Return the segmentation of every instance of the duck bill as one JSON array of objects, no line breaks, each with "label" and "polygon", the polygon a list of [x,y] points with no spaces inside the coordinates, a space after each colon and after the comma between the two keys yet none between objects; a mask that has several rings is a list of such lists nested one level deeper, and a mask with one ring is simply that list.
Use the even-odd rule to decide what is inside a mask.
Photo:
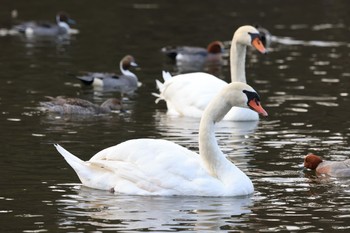
[{"label": "duck bill", "polygon": [[263,54],[267,53],[266,49],[263,44],[261,40],[257,37],[258,38],[253,39],[252,43],[253,47],[255,47],[257,50]]},{"label": "duck bill", "polygon": [[261,102],[259,102],[254,99],[252,101],[251,99],[248,103],[248,104],[250,108],[258,113],[263,116],[268,116],[268,114],[263,108],[260,103]]}]

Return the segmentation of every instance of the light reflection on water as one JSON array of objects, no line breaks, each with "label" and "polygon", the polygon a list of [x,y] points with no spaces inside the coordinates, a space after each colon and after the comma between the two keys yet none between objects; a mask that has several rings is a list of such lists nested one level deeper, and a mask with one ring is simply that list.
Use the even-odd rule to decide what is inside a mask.
[{"label": "light reflection on water", "polygon": [[[215,231],[227,228],[232,228],[241,224],[241,216],[250,213],[250,207],[253,201],[249,198],[204,198],[182,197],[153,197],[131,196],[119,196],[101,191],[79,187],[75,194],[68,194],[62,195],[62,199],[57,200],[59,208],[59,212],[63,213],[60,223],[60,228],[83,228],[86,226],[88,230],[90,225],[97,227],[96,229],[126,231],[137,231],[145,229],[152,231]],[[65,216],[79,216],[79,220],[75,220],[71,218],[65,218]]]}]

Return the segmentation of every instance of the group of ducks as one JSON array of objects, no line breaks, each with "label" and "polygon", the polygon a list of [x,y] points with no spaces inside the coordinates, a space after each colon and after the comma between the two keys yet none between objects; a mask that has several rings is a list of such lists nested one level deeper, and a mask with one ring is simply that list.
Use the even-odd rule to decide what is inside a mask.
[{"label": "group of ducks", "polygon": [[[231,83],[226,82],[212,75],[202,72],[197,72],[177,75],[172,77],[169,73],[163,71],[164,82],[156,81],[160,93],[153,93],[157,98],[156,102],[162,100],[166,101],[169,114],[201,118],[199,132],[199,154],[170,141],[159,139],[133,139],[105,149],[99,152],[88,161],[81,160],[56,143],[55,147],[76,172],[83,185],[97,189],[107,190],[121,194],[144,195],[235,196],[247,195],[254,192],[254,187],[248,176],[232,163],[220,149],[215,137],[214,127],[216,123],[222,120],[245,121],[259,120],[258,114],[264,116],[268,115],[261,105],[258,93],[246,83],[245,66],[246,48],[252,46],[262,53],[267,53],[259,32],[254,26],[242,26],[235,31],[231,44],[230,53]],[[120,92],[130,92],[140,86],[136,76],[128,69],[136,64],[133,56],[127,56],[120,62],[121,76],[99,73],[91,73],[78,77],[84,83],[99,86],[116,86]],[[99,113],[111,112],[115,105],[120,107],[121,103],[116,100],[107,101],[100,106],[95,105],[87,101],[60,97],[49,97],[51,101],[42,103],[42,106],[53,111],[70,113],[76,112],[93,111]],[[333,164],[322,160],[313,154],[309,154],[305,159],[304,166],[318,172],[336,176],[350,175],[349,168],[350,162]],[[221,47],[221,43],[214,43],[214,52],[201,50],[199,54],[209,59],[216,56]],[[189,50],[183,49],[168,53],[175,58],[180,54],[190,54]],[[62,24],[62,17],[57,17],[58,26],[67,29],[66,18]],[[30,29],[21,29],[25,32],[36,33],[40,30]],[[338,171],[341,167],[345,171]],[[56,32],[61,33],[61,29]]]},{"label": "group of ducks", "polygon": [[[76,77],[85,84],[106,90],[112,90],[124,94],[128,94],[133,92],[142,85],[135,74],[130,71],[130,67],[136,67],[137,65],[133,56],[127,54],[120,62],[120,68],[121,74],[109,73],[103,73],[89,72]],[[122,100],[115,98],[108,99],[100,105],[95,104],[89,101],[78,98],[66,98],[62,96],[55,97],[57,98],[49,97],[50,101],[42,102],[40,104],[43,111],[61,114],[62,115],[97,115],[109,113],[113,111],[118,111],[123,110]]]}]

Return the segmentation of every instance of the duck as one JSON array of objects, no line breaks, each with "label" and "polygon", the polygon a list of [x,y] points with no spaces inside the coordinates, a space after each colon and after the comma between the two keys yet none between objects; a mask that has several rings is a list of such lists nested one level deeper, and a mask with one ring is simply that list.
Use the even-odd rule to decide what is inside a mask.
[{"label": "duck", "polygon": [[185,55],[192,56],[190,55],[196,56],[200,56],[204,57],[209,55],[220,54],[223,52],[224,46],[222,42],[220,41],[214,41],[210,43],[209,43],[207,47],[208,48],[189,46],[175,46],[177,47],[170,46],[164,47],[160,50],[171,59],[175,60],[179,59],[178,55],[183,56],[187,56]]},{"label": "duck", "polygon": [[164,47],[160,50],[171,59],[175,61],[177,66],[183,71],[192,70],[201,70],[207,66],[213,66],[222,65],[223,61],[222,56],[224,48],[224,44],[220,41],[214,41],[208,44],[207,48],[190,46],[179,46],[175,47],[171,46]]},{"label": "duck", "polygon": [[56,36],[72,34],[77,32],[79,31],[71,29],[70,25],[75,24],[75,21],[71,19],[67,13],[63,12],[59,12],[56,16],[56,24],[55,24],[48,22],[38,22],[34,21],[24,22],[20,24],[14,26],[12,30],[30,37],[31,36]]},{"label": "duck", "polygon": [[256,28],[258,29],[261,39],[262,42],[265,47],[265,48],[269,48],[271,44],[272,40],[272,35],[268,29],[259,25],[257,25]]},{"label": "duck", "polygon": [[69,98],[62,96],[53,97],[49,96],[46,96],[50,101],[40,102],[41,110],[48,112],[55,113],[63,115],[96,115],[109,113],[113,111],[122,110],[122,104],[120,100],[116,98],[112,98],[108,99],[100,105],[100,106],[89,101],[83,99],[77,98]]},{"label": "duck", "polygon": [[[167,106],[168,114],[172,115],[193,117],[200,118],[202,115],[205,108],[213,97],[224,87],[228,85],[228,83],[210,74],[203,72],[196,72],[177,75],[173,76],[168,72],[163,71],[163,75],[164,83],[156,79],[156,83],[159,93],[151,93],[157,97],[156,102],[157,103],[161,100],[165,101]],[[266,50],[261,41],[259,31],[254,27],[249,25],[238,27],[233,36],[230,51],[230,59],[231,79],[232,83],[237,81],[246,83],[245,66],[246,48],[249,46],[253,46],[260,52],[264,54]],[[260,119],[257,113],[248,109],[235,107],[225,116],[224,120],[241,121],[256,121]]]},{"label": "duck", "polygon": [[136,67],[138,66],[135,59],[132,55],[125,55],[121,60],[119,64],[121,74],[110,73],[106,73],[88,72],[76,77],[80,80],[80,81],[86,85],[104,89],[105,90],[113,90],[118,91],[122,93],[131,93],[135,91],[139,87],[143,84],[139,82],[136,75],[130,71],[130,67]]},{"label": "duck", "polygon": [[319,156],[312,153],[308,153],[306,157],[305,155],[304,162],[304,167],[313,170],[315,170],[317,174],[322,175],[327,175],[333,177],[350,177],[350,159],[347,159],[343,161],[326,161],[324,160]]},{"label": "duck", "polygon": [[104,149],[96,154],[89,161],[83,161],[63,148],[58,144],[54,144],[57,150],[75,171],[83,185],[91,188],[110,191],[118,194],[139,195],[180,196],[241,196],[248,195],[254,192],[254,187],[249,177],[229,160],[220,149],[214,133],[215,126],[234,105],[246,108],[250,108],[264,116],[268,115],[260,103],[260,98],[257,92],[249,85],[239,82],[233,82],[222,89],[206,108],[200,122],[199,133],[199,154],[168,140],[162,139],[146,138],[132,139]]}]

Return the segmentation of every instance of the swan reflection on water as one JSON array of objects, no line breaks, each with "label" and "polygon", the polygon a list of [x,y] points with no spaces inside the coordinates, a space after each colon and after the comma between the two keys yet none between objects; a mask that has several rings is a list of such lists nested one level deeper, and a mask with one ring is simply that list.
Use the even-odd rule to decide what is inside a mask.
[{"label": "swan reflection on water", "polygon": [[[252,141],[255,140],[253,136],[258,126],[259,121],[221,121],[216,124],[216,136],[222,151],[231,156],[248,154],[247,153],[253,149],[253,145]],[[186,147],[191,147],[198,148],[198,133],[200,120],[196,118],[176,116],[168,115],[166,112],[156,111],[154,116],[156,128],[161,137],[175,142],[181,144]]]},{"label": "swan reflection on water", "polygon": [[[178,132],[190,133],[192,134],[198,132],[199,128],[200,118],[195,118],[178,116],[168,115],[167,113],[157,110],[154,115],[156,126],[161,133],[165,136],[173,136],[171,134],[178,135]],[[259,121],[221,121],[216,124],[216,133],[224,132],[232,134],[241,135],[254,133],[254,132],[258,125]]]},{"label": "swan reflection on water", "polygon": [[[82,229],[85,225],[87,231],[89,226],[93,227],[98,226],[102,230],[138,230],[167,231],[181,230],[202,231],[218,231],[223,227],[234,227],[242,223],[242,216],[251,212],[252,201],[250,197],[226,197],[222,198],[208,197],[185,197],[139,196],[117,195],[103,191],[88,188],[81,186],[71,194],[63,195],[61,199],[57,200],[59,206],[59,210],[64,216],[60,223],[60,227],[65,229],[70,227]],[[86,221],[82,221],[82,217],[86,217]],[[67,187],[55,187],[67,189]],[[70,186],[73,184],[65,184]],[[79,220],[75,220],[77,216]]]}]

